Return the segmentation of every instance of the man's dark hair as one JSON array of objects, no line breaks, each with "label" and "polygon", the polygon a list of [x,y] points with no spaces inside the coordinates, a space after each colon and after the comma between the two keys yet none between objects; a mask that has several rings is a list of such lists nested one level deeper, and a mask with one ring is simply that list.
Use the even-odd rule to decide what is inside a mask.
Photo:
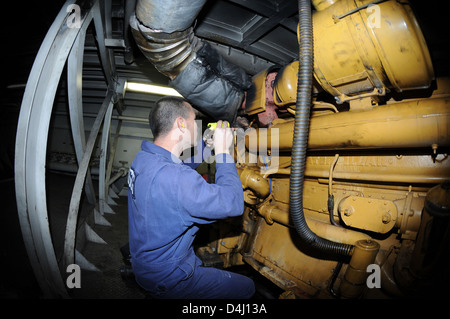
[{"label": "man's dark hair", "polygon": [[187,120],[190,114],[190,108],[184,102],[188,103],[185,99],[178,97],[167,96],[162,98],[157,101],[155,105],[150,112],[149,117],[149,125],[155,140],[158,137],[166,135],[172,128],[174,122],[176,118],[181,117]]}]

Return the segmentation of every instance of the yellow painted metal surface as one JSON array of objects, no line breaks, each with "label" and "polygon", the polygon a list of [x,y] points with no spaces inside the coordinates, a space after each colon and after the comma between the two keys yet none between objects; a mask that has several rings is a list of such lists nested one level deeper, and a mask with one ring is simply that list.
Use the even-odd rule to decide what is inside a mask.
[{"label": "yellow painted metal surface", "polygon": [[[310,125],[303,194],[303,207],[306,221],[311,231],[326,239],[355,246],[350,264],[344,264],[339,273],[333,274],[337,264],[301,242],[289,216],[289,194],[291,153],[293,137],[298,61],[283,67],[277,75],[272,93],[267,81],[268,69],[253,77],[256,89],[254,98],[245,108],[247,114],[253,116],[266,111],[267,96],[272,97],[282,116],[270,123],[269,129],[251,129],[246,132],[244,153],[237,155],[240,165],[238,169],[243,188],[246,205],[241,232],[230,234],[221,233],[214,245],[227,266],[243,262],[235,256],[238,251],[243,260],[286,291],[285,296],[331,298],[330,285],[341,288],[342,297],[357,298],[363,293],[367,264],[376,263],[382,267],[383,285],[388,293],[399,294],[398,283],[392,270],[403,244],[413,246],[421,228],[422,213],[427,192],[432,186],[450,179],[450,79],[438,79],[433,94],[425,98],[423,94],[404,96],[405,91],[429,88],[434,80],[434,73],[429,54],[420,29],[407,1],[384,1],[369,7],[370,0],[313,0],[314,56],[314,76],[318,84],[335,98],[336,104],[321,99],[313,87],[314,103],[328,107],[327,113],[312,113]],[[338,104],[349,101],[348,110],[342,111]],[[327,205],[330,194],[334,199],[334,206]],[[389,94],[397,92],[395,101]],[[258,161],[249,161],[252,155]]]},{"label": "yellow painted metal surface", "polygon": [[340,201],[338,209],[343,222],[348,226],[384,234],[390,231],[395,226],[398,214],[397,207],[394,202],[388,200],[382,199],[367,198],[358,196],[350,196]]},{"label": "yellow painted metal surface", "polygon": [[254,87],[255,93],[254,91],[255,96],[251,101],[247,101],[245,105],[245,112],[250,115],[256,114],[265,111],[266,107],[266,78],[269,70],[264,70],[254,76],[252,80]]},{"label": "yellow painted metal surface", "polygon": [[[327,221],[319,221],[312,218],[307,218],[307,224],[313,232],[324,238],[341,243],[350,244],[354,244],[357,240],[366,239],[370,239],[370,236],[363,233],[344,228],[339,228],[329,224]],[[267,223],[271,225],[275,222],[290,227],[294,227],[290,219],[288,210],[285,210],[276,205],[266,205],[264,204],[259,207],[258,213],[262,215]],[[305,213],[308,215],[313,215],[311,214]]]},{"label": "yellow painted metal surface", "polygon": [[334,96],[341,102],[365,96],[385,95],[386,90],[392,89],[400,92],[406,90],[429,87],[434,76],[430,55],[421,31],[409,5],[405,2],[388,1],[350,13],[358,7],[369,3],[369,0],[360,1],[346,0],[341,0],[326,9],[316,12],[313,16],[314,40],[314,75],[323,88]]},{"label": "yellow painted metal surface", "polygon": [[339,0],[312,0],[312,2],[314,6],[315,9],[319,11],[323,10],[334,4],[334,3],[338,1]]},{"label": "yellow painted metal surface", "polygon": [[345,273],[343,281],[340,287],[340,295],[345,298],[356,298],[360,296],[366,285],[366,280],[368,275],[367,270],[368,266],[374,263],[377,254],[379,250],[380,246],[376,241],[370,240],[361,240],[356,242],[349,265]]},{"label": "yellow painted metal surface", "polygon": [[297,76],[299,64],[299,61],[295,61],[282,68],[277,76],[277,80],[274,86],[273,93],[274,103],[281,106],[289,104],[295,104],[297,95]]},{"label": "yellow painted metal surface", "polygon": [[259,168],[254,169],[247,167],[242,168],[238,168],[238,173],[244,189],[248,187],[252,189],[256,196],[263,198],[267,196],[270,192],[270,183],[259,174]]},{"label": "yellow painted metal surface", "polygon": [[[427,99],[401,102],[375,107],[373,109],[348,112],[342,112],[335,114],[311,117],[309,141],[308,145],[309,149],[365,149],[412,148],[431,148],[435,144],[445,147],[450,146],[450,98]],[[290,150],[292,146],[294,121],[285,121],[274,125],[268,130],[267,135],[273,138],[259,138],[257,129],[249,133],[246,142],[247,147],[250,140],[257,140],[258,144],[269,149],[273,140],[277,141],[280,150]]]},{"label": "yellow painted metal surface", "polygon": [[300,242],[296,233],[292,228],[286,227],[277,223],[270,225],[261,220],[255,230],[256,232],[250,252],[244,256],[244,260],[249,263],[264,275],[278,285],[286,290],[291,290],[300,295],[304,294],[317,297],[326,295],[322,290],[326,288],[329,279],[337,262],[325,260],[319,264],[314,257],[307,255],[299,249]]}]

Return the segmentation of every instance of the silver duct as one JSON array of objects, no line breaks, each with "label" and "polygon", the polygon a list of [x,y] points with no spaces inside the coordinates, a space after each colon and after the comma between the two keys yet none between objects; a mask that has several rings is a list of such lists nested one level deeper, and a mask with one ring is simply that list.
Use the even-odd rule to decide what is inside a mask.
[{"label": "silver duct", "polygon": [[250,87],[251,79],[241,68],[227,61],[207,43],[196,37],[192,26],[195,19],[207,0],[200,0],[187,1],[182,0],[138,0],[135,13],[130,20],[130,25],[137,45],[158,71],[170,79],[169,85],[174,88],[203,113],[217,120],[221,119],[233,122],[236,116],[237,111],[244,99],[244,91]]}]

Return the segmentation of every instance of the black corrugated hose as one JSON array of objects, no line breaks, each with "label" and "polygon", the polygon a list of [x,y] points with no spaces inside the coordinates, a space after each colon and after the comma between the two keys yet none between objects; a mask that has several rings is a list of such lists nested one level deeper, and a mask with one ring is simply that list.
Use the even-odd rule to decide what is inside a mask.
[{"label": "black corrugated hose", "polygon": [[290,214],[296,230],[303,242],[310,248],[316,249],[325,254],[330,258],[337,258],[351,256],[353,248],[352,245],[337,243],[320,237],[311,231],[306,222],[303,210],[303,196],[304,178],[310,119],[313,61],[313,42],[312,25],[311,0],[299,0],[299,66],[295,121],[292,154],[290,185],[289,193],[290,205]]}]

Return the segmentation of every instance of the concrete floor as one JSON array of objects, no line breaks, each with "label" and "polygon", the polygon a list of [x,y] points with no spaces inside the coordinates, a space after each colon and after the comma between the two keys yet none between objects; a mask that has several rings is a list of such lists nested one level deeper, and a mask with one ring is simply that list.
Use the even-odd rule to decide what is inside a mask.
[{"label": "concrete floor", "polygon": [[127,197],[116,198],[117,206],[111,206],[116,214],[105,214],[105,218],[112,224],[108,226],[95,225],[93,229],[107,244],[87,242],[82,253],[89,261],[97,267],[100,272],[90,271],[82,271],[81,278],[81,288],[77,289],[73,289],[72,298],[129,299],[140,299],[145,298],[145,293],[135,282],[132,278],[125,280],[121,277],[120,269],[126,266],[120,248],[128,243],[128,232]]}]

